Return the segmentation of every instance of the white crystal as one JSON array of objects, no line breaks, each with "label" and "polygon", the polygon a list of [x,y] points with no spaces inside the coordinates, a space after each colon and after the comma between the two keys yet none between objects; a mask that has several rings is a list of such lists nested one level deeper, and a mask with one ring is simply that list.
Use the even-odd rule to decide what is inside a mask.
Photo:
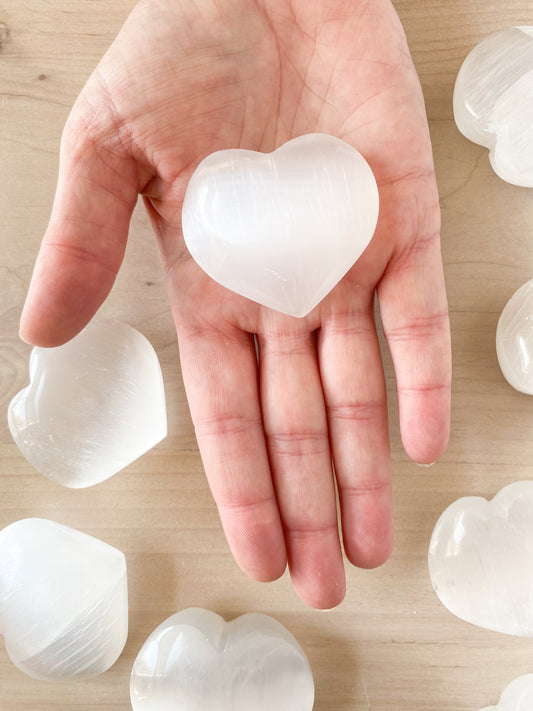
[{"label": "white crystal", "polygon": [[372,171],[363,157],[351,146],[342,140],[323,134],[309,134],[295,138],[269,154],[237,149],[223,150],[210,155],[198,166],[189,183],[183,206],[182,223],[185,242],[193,258],[214,280],[237,293],[271,308],[295,316],[304,316],[322,300],[351,267],[368,245],[375,229],[379,208],[378,191]]},{"label": "white crystal", "polygon": [[166,436],[167,428],[164,389],[160,365],[153,347],[143,335],[126,324],[104,320],[95,320],[71,341],[57,348],[33,348],[30,359],[30,385],[15,396],[9,405],[8,420],[11,433],[21,452],[37,470],[66,487],[77,488],[90,486],[106,479],[139,457]]},{"label": "white crystal", "polygon": [[133,666],[130,687],[133,711],[259,711],[311,711],[314,699],[314,687],[311,669],[304,653],[297,641],[279,622],[264,614],[249,613],[227,623],[215,613],[199,608],[188,608],[170,617],[153,632],[143,646]]},{"label": "white crystal", "polygon": [[504,308],[499,319],[496,332],[496,347],[499,364],[502,372],[507,381],[518,391],[528,394],[533,394],[533,280],[530,280],[515,292]]},{"label": "white crystal", "polygon": [[497,706],[489,706],[479,711],[531,711],[533,708],[533,674],[527,674],[514,680],[506,687],[501,696]]},{"label": "white crystal", "polygon": [[429,550],[429,571],[433,586],[440,600],[453,614],[469,622],[488,629],[519,636],[533,636],[533,516],[533,481],[521,481],[506,486],[490,502],[481,497],[466,497],[453,502],[441,515],[432,534]]},{"label": "white crystal", "polygon": [[23,519],[8,526],[0,532],[0,633],[4,635],[7,653],[15,665],[28,675],[38,679],[55,681],[84,679],[102,673],[114,663],[124,647],[128,631],[127,575],[124,555],[116,549],[84,533],[45,519]]},{"label": "white crystal", "polygon": [[504,29],[491,35],[475,47],[466,58],[458,74],[455,86],[453,101],[455,120],[460,131],[469,139],[488,148],[491,165],[497,174],[506,181],[523,187],[533,187],[533,26],[521,26]]}]

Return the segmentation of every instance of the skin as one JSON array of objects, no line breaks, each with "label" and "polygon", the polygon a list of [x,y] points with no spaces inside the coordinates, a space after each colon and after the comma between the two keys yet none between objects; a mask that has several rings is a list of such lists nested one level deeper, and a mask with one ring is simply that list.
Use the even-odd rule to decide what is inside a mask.
[{"label": "skin", "polygon": [[[389,0],[147,0],[138,4],[78,98],[63,133],[57,192],[21,319],[21,337],[38,346],[57,346],[84,328],[109,293],[123,258],[131,213],[141,193],[156,233],[179,343],[182,371],[204,466],[231,550],[245,573],[264,582],[280,577],[288,563],[296,593],[309,605],[328,609],[340,603],[346,593],[343,551],[356,566],[373,567],[385,562],[393,550],[391,470],[386,391],[374,316],[375,294],[395,370],[402,441],[407,454],[418,463],[431,463],[442,454],[448,441],[451,367],[448,313],[439,242],[440,216],[429,134],[420,86],[399,20]],[[347,275],[307,317],[299,319],[279,314],[224,289],[205,275],[188,254],[181,235],[181,206],[188,180],[200,160],[213,151],[229,147],[271,151],[294,136],[316,131],[332,134],[352,144],[365,156],[376,176],[380,194],[380,217],[373,241]],[[338,492],[342,537],[337,522],[336,487]]]}]

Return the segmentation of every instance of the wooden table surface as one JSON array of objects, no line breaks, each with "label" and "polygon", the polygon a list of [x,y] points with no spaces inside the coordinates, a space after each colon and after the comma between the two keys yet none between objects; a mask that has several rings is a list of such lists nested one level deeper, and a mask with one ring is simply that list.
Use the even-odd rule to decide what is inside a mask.
[{"label": "wooden table surface", "polygon": [[343,604],[329,613],[308,609],[296,598],[287,575],[273,584],[259,584],[244,577],[229,554],[202,469],[181,380],[176,341],[151,230],[141,208],[135,212],[124,266],[102,313],[134,325],[152,341],[162,364],[168,402],[169,435],[162,443],[110,480],[88,490],[66,490],[44,478],[22,457],[9,435],[5,414],[10,400],[27,382],[29,347],[18,339],[18,321],[38,246],[46,225],[55,187],[59,141],[64,121],[79,90],[132,7],[134,0],[0,0],[0,411],[0,528],[29,515],[50,518],[101,538],[126,553],[129,573],[130,633],[123,655],[111,670],[96,679],[78,684],[53,684],[34,681],[16,670],[0,646],[0,711],[129,710],[129,674],[135,656],[149,633],[172,612],[191,606],[207,607],[229,618],[252,610],[271,614],[288,627],[304,647],[314,671],[317,711],[475,711],[496,702],[508,681],[533,670],[533,640],[514,638],[480,629],[453,617],[441,604],[432,589],[427,570],[428,543],[438,515],[457,497],[473,494],[491,498],[502,486],[516,480],[533,478],[533,399],[514,391],[501,376],[495,352],[495,327],[501,310],[513,292],[533,275],[533,191],[505,184],[490,169],[486,150],[463,139],[452,121],[452,89],[459,66],[470,49],[491,32],[513,25],[533,24],[533,0],[396,0],[426,97],[440,191],[443,221],[442,244],[450,303],[454,360],[452,436],[446,455],[429,470],[409,462],[400,445],[391,362],[385,357],[391,412],[396,544],[391,561],[373,572],[348,568],[348,593]]}]

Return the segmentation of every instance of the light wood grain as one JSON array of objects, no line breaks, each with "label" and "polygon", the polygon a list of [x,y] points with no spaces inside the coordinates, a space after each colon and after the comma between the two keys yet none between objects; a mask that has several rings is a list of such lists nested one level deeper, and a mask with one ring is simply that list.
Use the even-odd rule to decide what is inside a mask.
[{"label": "light wood grain", "polygon": [[129,671],[142,642],[158,623],[177,610],[194,604],[231,617],[254,609],[274,615],[296,635],[309,657],[316,679],[316,711],[473,711],[495,703],[508,681],[533,669],[533,642],[480,630],[449,615],[432,592],[426,565],[428,541],[439,513],[458,496],[476,494],[490,497],[509,482],[533,477],[533,400],[510,389],[499,372],[493,343],[498,315],[512,292],[533,275],[533,192],[505,184],[491,171],[485,150],[466,141],[453,125],[451,102],[455,75],[468,51],[488,33],[508,25],[533,24],[532,0],[398,0],[395,4],[402,18],[425,93],[432,134],[443,216],[443,249],[451,313],[454,355],[452,436],[447,454],[430,469],[416,467],[404,454],[399,440],[392,370],[386,355],[386,372],[391,405],[396,544],[392,560],[377,571],[348,570],[348,595],[340,608],[324,614],[305,608],[294,595],[288,577],[266,586],[244,578],[227,549],[200,462],[179,371],[177,346],[150,227],[142,209],[136,210],[124,266],[103,311],[138,328],[153,342],[162,363],[168,401],[169,437],[110,481],[85,491],[64,491],[35,472],[19,453],[9,435],[5,415],[10,398],[26,384],[29,347],[18,339],[18,321],[37,249],[48,218],[55,185],[60,130],[78,92],[134,4],[128,0],[3,0],[0,4],[0,318],[0,417],[0,528],[25,516],[43,516],[79,528],[123,549],[129,565],[130,635],[124,654],[110,671],[89,683],[58,685],[36,682],[19,673],[0,647],[0,711],[124,711],[129,708]]}]

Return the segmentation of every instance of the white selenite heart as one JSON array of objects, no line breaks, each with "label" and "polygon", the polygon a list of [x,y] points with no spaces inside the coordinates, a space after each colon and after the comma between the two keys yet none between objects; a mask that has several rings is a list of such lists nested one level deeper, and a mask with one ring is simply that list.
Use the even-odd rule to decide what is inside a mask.
[{"label": "white selenite heart", "polygon": [[499,364],[502,372],[507,381],[518,391],[528,394],[533,394],[533,280],[530,280],[515,292],[504,308],[499,319],[496,332],[496,347]]},{"label": "white selenite heart", "polygon": [[448,507],[439,518],[432,535],[429,550],[429,571],[433,586],[442,603],[455,615],[471,623],[491,630],[519,636],[533,636],[533,512],[533,481],[522,481],[505,486],[490,502],[481,497],[467,497],[459,499]]},{"label": "white selenite heart", "polygon": [[8,420],[11,433],[21,452],[37,470],[65,487],[76,488],[91,486],[108,478],[142,455],[166,436],[167,428],[164,388],[160,365],[154,349],[144,336],[128,325],[116,321],[94,320],[80,334],[64,345],[56,348],[33,348],[30,359],[30,385],[15,396],[9,405]]},{"label": "white selenite heart", "polygon": [[42,680],[67,681],[89,678],[104,672],[116,661],[126,642],[128,630],[128,607],[126,561],[121,552],[101,541],[79,531],[45,519],[23,519],[8,526],[0,532],[0,633],[4,635],[7,652],[14,664],[29,676]]},{"label": "white selenite heart", "polygon": [[506,687],[501,696],[497,706],[489,706],[479,711],[531,711],[533,708],[533,674],[527,674],[514,680]]},{"label": "white selenite heart", "polygon": [[314,699],[314,687],[312,673],[305,654],[296,640],[279,622],[264,614],[249,613],[227,623],[215,613],[199,608],[188,608],[170,617],[153,632],[143,646],[133,666],[130,687],[133,711],[286,711],[311,711]]},{"label": "white selenite heart", "polygon": [[189,182],[183,206],[182,221],[184,239],[191,255],[208,275],[227,288],[258,303],[293,316],[304,317],[324,298],[359,258],[372,238],[377,222],[379,207],[378,191],[372,171],[362,155],[346,142],[328,135],[318,133],[299,136],[269,154],[239,149],[223,150],[212,154],[200,163]]},{"label": "white selenite heart", "polygon": [[453,103],[455,121],[460,131],[469,139],[488,148],[490,161],[495,172],[506,181],[523,187],[533,187],[533,26],[521,26],[504,29],[489,36],[474,48],[466,58],[457,76],[454,92]]}]

